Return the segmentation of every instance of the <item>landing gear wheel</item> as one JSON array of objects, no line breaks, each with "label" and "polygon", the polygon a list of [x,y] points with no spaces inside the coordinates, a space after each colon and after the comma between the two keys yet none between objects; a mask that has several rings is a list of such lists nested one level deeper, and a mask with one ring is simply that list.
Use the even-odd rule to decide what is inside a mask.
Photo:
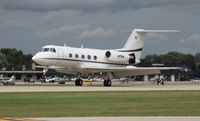
[{"label": "landing gear wheel", "polygon": [[82,79],[76,79],[75,81],[75,85],[78,86],[82,86],[83,84],[83,83]]},{"label": "landing gear wheel", "polygon": [[110,87],[112,84],[111,80],[104,80],[104,86]]}]

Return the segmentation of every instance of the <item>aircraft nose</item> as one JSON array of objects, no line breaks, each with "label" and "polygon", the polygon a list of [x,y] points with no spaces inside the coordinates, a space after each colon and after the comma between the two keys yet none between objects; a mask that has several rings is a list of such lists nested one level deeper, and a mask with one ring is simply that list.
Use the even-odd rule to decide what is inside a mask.
[{"label": "aircraft nose", "polygon": [[37,62],[38,56],[37,58],[37,54],[33,56],[32,59],[34,62]]},{"label": "aircraft nose", "polygon": [[41,53],[38,53],[32,57],[32,60],[36,63],[40,65],[46,64],[46,61],[43,60],[42,57]]}]

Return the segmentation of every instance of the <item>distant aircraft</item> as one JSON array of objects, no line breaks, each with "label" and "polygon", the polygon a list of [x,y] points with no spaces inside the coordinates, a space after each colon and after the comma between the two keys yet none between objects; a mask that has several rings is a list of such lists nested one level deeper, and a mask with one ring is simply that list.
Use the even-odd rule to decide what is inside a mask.
[{"label": "distant aircraft", "polygon": [[96,49],[82,48],[84,47],[79,48],[69,47],[63,46],[49,45],[42,47],[41,51],[36,54],[32,59],[36,63],[47,67],[48,68],[52,68],[59,72],[76,75],[77,79],[75,81],[75,86],[80,86],[84,83],[80,76],[87,75],[91,77],[93,76],[91,75],[100,76],[104,79],[104,86],[111,86],[112,82],[110,81],[114,78],[119,78],[127,76],[141,75],[154,74],[159,74],[160,70],[177,69],[172,67],[139,67],[133,66],[141,62],[140,61],[141,53],[143,49],[144,45],[144,39],[148,33],[167,32],[178,32],[178,30],[150,30],[138,29],[134,29],[128,39],[123,48],[119,49],[112,49],[104,50]]}]

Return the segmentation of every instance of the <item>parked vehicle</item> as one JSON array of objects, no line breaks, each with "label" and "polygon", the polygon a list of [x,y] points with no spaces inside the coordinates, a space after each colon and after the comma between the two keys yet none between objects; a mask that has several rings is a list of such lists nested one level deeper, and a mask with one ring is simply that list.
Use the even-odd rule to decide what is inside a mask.
[{"label": "parked vehicle", "polygon": [[25,84],[26,82],[31,83],[35,83],[35,81],[31,78],[28,77],[24,79]]},{"label": "parked vehicle", "polygon": [[0,82],[4,85],[14,85],[15,83],[14,84],[15,78],[15,76],[13,76],[9,79],[7,80],[3,80]]},{"label": "parked vehicle", "polygon": [[54,83],[59,81],[60,79],[61,78],[54,76],[56,77],[50,78],[52,77],[46,77],[43,81],[46,83]]}]

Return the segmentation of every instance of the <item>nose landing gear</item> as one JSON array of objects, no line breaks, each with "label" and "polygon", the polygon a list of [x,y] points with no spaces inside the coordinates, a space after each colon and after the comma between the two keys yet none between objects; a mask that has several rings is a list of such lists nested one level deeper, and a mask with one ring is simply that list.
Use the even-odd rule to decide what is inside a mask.
[{"label": "nose landing gear", "polygon": [[79,78],[75,80],[75,85],[78,86],[82,86],[83,84],[83,80]]},{"label": "nose landing gear", "polygon": [[104,86],[109,87],[113,84],[112,83],[111,80],[107,79],[109,80],[104,80]]}]

